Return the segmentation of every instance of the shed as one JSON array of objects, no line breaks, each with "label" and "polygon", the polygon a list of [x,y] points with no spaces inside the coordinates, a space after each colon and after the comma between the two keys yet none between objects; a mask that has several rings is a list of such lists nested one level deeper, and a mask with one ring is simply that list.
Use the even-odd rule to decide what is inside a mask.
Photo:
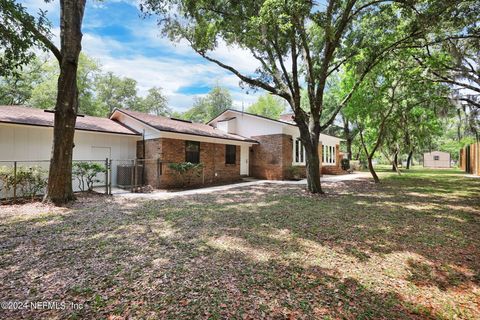
[{"label": "shed", "polygon": [[423,166],[429,168],[450,168],[451,166],[451,161],[450,154],[446,152],[436,151],[431,151],[433,152],[425,153],[423,155]]}]

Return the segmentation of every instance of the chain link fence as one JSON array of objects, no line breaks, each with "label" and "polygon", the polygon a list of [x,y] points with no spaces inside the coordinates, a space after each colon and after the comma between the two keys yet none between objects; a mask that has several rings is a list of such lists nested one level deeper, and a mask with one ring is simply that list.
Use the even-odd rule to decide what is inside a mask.
[{"label": "chain link fence", "polygon": [[[179,177],[169,166],[171,162],[164,162],[159,159],[135,159],[119,160],[106,159],[102,160],[74,160],[72,166],[72,184],[74,192],[94,192],[106,194],[136,192],[150,192],[162,186],[177,186]],[[0,202],[10,203],[19,200],[40,199],[46,192],[50,160],[32,160],[30,161],[0,161]],[[197,184],[204,184],[204,172],[202,168],[201,174],[193,178]]]},{"label": "chain link fence", "polygon": [[[40,198],[45,194],[48,181],[48,175],[50,164],[50,160],[24,160],[20,161],[0,161],[0,202],[10,203],[19,200],[34,200]],[[96,192],[108,194],[111,192],[110,167],[110,160],[106,159],[102,160],[74,160],[72,164],[72,185],[74,192]]]}]

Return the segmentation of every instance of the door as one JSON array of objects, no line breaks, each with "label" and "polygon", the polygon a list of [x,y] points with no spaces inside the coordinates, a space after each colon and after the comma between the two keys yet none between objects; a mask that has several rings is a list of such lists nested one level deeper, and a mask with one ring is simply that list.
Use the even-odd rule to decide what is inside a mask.
[{"label": "door", "polygon": [[240,174],[246,176],[250,175],[249,174],[249,147],[247,146],[242,145],[240,148]]}]

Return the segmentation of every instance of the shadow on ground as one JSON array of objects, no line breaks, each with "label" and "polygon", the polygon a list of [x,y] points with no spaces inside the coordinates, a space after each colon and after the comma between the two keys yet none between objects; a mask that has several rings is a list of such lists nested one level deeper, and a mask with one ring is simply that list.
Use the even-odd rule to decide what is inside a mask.
[{"label": "shadow on ground", "polygon": [[327,196],[310,196],[298,186],[265,185],[231,190],[222,194],[198,195],[162,201],[127,202],[99,196],[81,199],[71,207],[63,209],[21,206],[7,210],[0,223],[0,301],[65,301],[83,304],[82,310],[0,310],[1,318],[152,318],[335,318],[358,319],[479,318],[480,223],[479,188],[480,182],[450,174],[422,174],[390,178],[380,185],[374,185],[368,180],[331,183],[326,185]]}]

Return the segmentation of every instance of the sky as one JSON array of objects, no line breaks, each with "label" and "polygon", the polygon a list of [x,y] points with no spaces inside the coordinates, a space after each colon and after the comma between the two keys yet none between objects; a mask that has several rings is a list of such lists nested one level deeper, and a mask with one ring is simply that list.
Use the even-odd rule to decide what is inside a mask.
[{"label": "sky", "polygon": [[[135,0],[109,0],[99,1],[87,0],[82,32],[83,32],[82,51],[99,62],[102,66],[102,70],[111,71],[120,76],[133,78],[137,81],[140,95],[145,95],[148,89],[154,86],[161,87],[168,99],[170,107],[177,111],[184,111],[192,106],[195,97],[207,94],[213,86],[217,84],[230,90],[234,101],[234,106],[238,108],[247,107],[254,102],[262,92],[254,92],[241,89],[239,85],[239,79],[229,72],[202,58],[185,43],[174,43],[161,35],[155,17],[143,18]],[[248,51],[221,44],[212,55],[220,60],[237,68],[242,72],[253,73],[258,66],[257,62]],[[24,0],[20,2],[33,14],[37,14],[39,9],[47,11],[47,16],[52,24],[53,41],[59,44],[59,1],[55,0],[47,4],[42,0]]]}]

